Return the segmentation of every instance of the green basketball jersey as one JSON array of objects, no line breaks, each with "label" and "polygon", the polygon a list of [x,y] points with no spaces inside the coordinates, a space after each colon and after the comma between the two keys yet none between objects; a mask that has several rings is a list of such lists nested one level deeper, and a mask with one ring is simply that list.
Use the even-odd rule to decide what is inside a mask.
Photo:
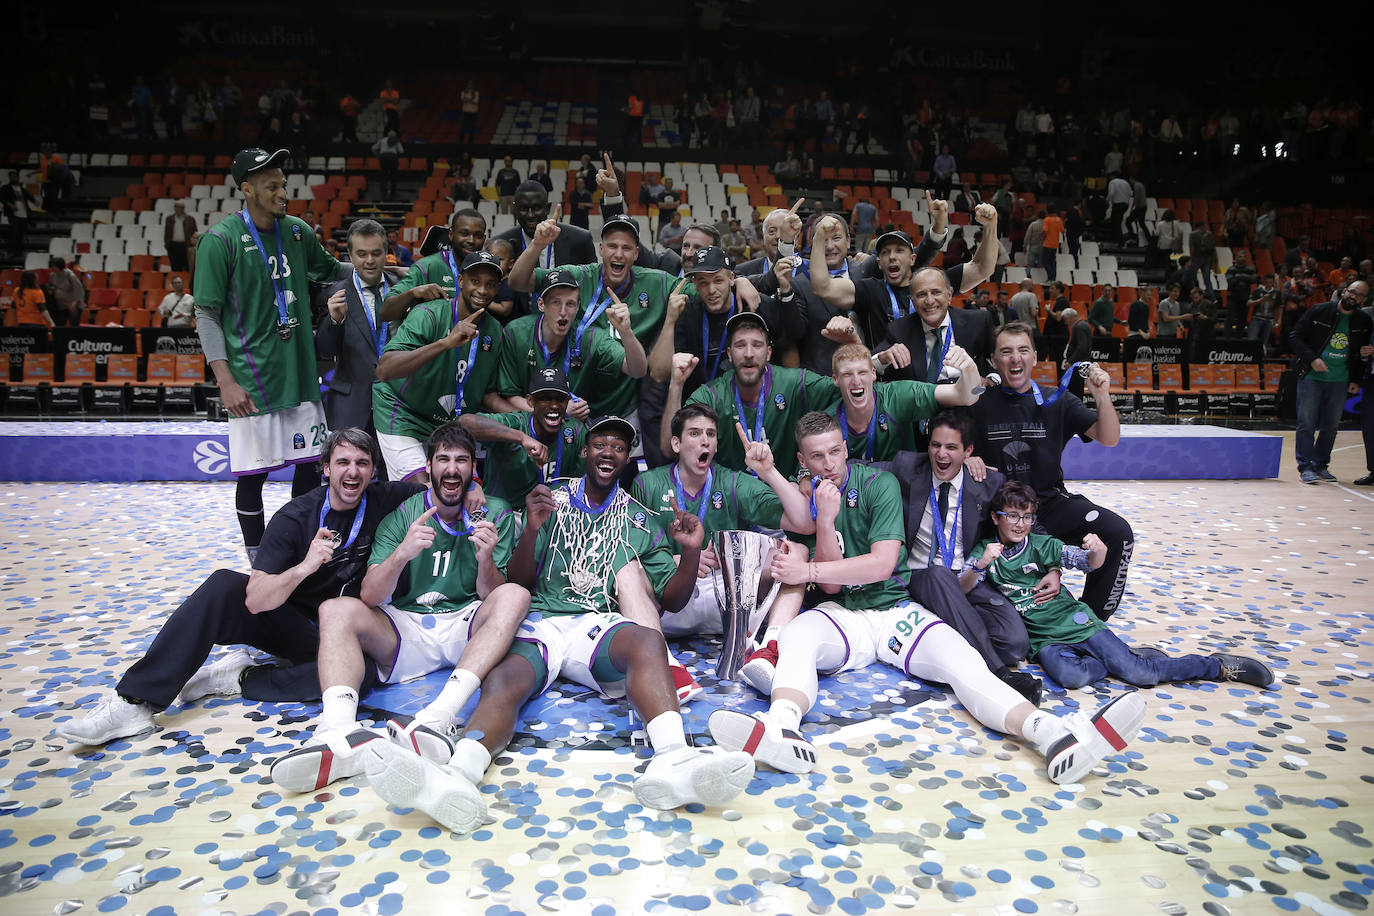
[{"label": "green basketball jersey", "polygon": [[[1007,597],[1022,616],[1030,641],[1030,657],[1034,657],[1045,645],[1058,643],[1070,645],[1082,642],[1106,626],[1089,607],[1076,599],[1066,588],[1048,602],[1036,604],[1032,596],[1034,588],[1050,569],[1063,566],[1064,541],[1033,532],[1014,554],[1009,555],[1005,546],[1003,554],[987,569],[986,577]],[[969,559],[970,564],[980,559],[992,540],[987,540],[975,547]]]},{"label": "green basketball jersey", "polygon": [[[482,483],[487,493],[494,495],[513,506],[523,507],[528,493],[541,482],[580,477],[586,469],[582,453],[586,437],[585,424],[574,418],[566,418],[559,428],[556,443],[548,445],[548,459],[543,467],[538,466],[517,443],[490,441],[486,443],[487,457]],[[532,416],[525,411],[499,414],[481,414],[486,418],[536,438],[531,426]]]},{"label": "green basketball jersey", "polygon": [[[197,306],[217,311],[225,339],[228,365],[235,380],[247,391],[260,412],[274,412],[321,400],[309,298],[309,280],[332,284],[345,269],[325,250],[307,223],[289,215],[278,220],[276,230],[258,231],[265,251],[260,252],[241,213],[220,220],[201,237],[197,245],[194,296]],[[282,286],[289,316],[298,321],[287,341],[278,334],[279,317],[276,290]]]},{"label": "green basketball jersey", "polygon": [[625,350],[607,329],[595,326],[589,328],[584,336],[580,355],[573,359],[571,335],[545,359],[543,347],[535,334],[543,315],[531,314],[514,320],[503,329],[499,351],[496,390],[503,396],[523,396],[528,392],[530,381],[538,370],[550,366],[563,370],[573,393],[589,401],[592,416],[607,414],[625,416],[635,409],[636,399],[620,400],[615,397],[622,389]]},{"label": "green basketball jersey", "polygon": [[[483,395],[491,388],[496,372],[501,326],[493,316],[485,314],[475,339],[456,348],[445,351],[408,377],[375,382],[373,386],[374,425],[378,432],[424,440],[441,424],[462,413],[480,410]],[[384,352],[415,350],[446,337],[457,322],[457,301],[439,299],[419,304],[410,311],[394,335],[389,339]],[[463,404],[457,404],[457,390],[463,377]]]},{"label": "green basketball jersey", "polygon": [[[936,386],[923,382],[901,380],[874,384],[874,395],[876,406],[872,426],[873,449],[869,454],[869,433],[867,429],[855,431],[850,427],[850,420],[846,417],[841,425],[847,439],[848,453],[851,458],[863,460],[885,461],[893,459],[898,451],[915,449],[913,424],[918,420],[934,416],[940,410],[935,400]],[[842,400],[827,412],[839,417],[843,404]]]},{"label": "green basketball jersey", "polygon": [[759,409],[763,410],[762,428],[772,448],[776,467],[784,477],[792,477],[797,471],[795,424],[804,414],[813,410],[827,410],[838,400],[838,390],[831,379],[800,369],[769,365],[765,371],[765,378],[759,398],[762,404],[745,404],[742,418],[736,402],[737,396],[733,371],[700,387],[688,398],[686,403],[702,403],[715,410],[719,418],[717,464],[747,473],[743,448],[734,424],[738,418],[752,441],[755,437]]},{"label": "green basketball jersey", "polygon": [[[409,562],[402,571],[388,603],[399,609],[416,613],[447,613],[459,610],[479,598],[476,591],[478,561],[466,527],[467,517],[466,512],[456,528],[451,528],[435,515],[425,524],[437,532],[432,544]],[[410,525],[432,506],[427,490],[409,498],[379,523],[369,561],[370,566],[378,565],[390,556],[404,540]],[[486,502],[487,517],[498,529],[498,542],[493,551],[493,564],[504,572],[514,549],[517,531],[515,517],[507,504],[489,495]]]},{"label": "green basketball jersey", "polygon": [[[870,553],[873,543],[893,539],[901,544],[893,572],[884,580],[863,585],[843,586],[838,594],[818,593],[823,600],[833,600],[852,610],[888,610],[908,597],[906,570],[905,523],[898,479],[890,473],[850,462],[846,481],[841,490],[841,503],[835,524],[844,558],[850,558]],[[796,535],[799,539],[815,553],[816,535]]]},{"label": "green basketball jersey", "polygon": [[[705,529],[703,546],[707,545],[716,531],[761,528],[776,529],[781,525],[782,509],[780,500],[770,487],[751,475],[713,463],[708,484],[700,493],[689,494],[684,490],[678,501],[679,508],[698,515]],[[632,492],[633,497],[652,512],[650,519],[665,531],[674,519],[670,498],[677,493],[674,477],[675,463],[639,474],[634,481]],[[669,537],[668,544],[673,553],[680,553],[680,546]]]}]

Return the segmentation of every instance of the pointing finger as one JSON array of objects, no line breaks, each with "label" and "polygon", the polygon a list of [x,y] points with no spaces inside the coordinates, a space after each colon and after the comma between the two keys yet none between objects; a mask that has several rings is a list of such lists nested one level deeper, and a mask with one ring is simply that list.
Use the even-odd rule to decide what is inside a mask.
[{"label": "pointing finger", "polygon": [[612,175],[615,175],[611,159],[608,152],[603,152],[603,161],[606,171]]},{"label": "pointing finger", "polygon": [[475,311],[465,319],[473,325],[478,325],[481,321],[486,311],[485,307]]},{"label": "pointing finger", "polygon": [[668,493],[669,497],[670,505],[675,514],[681,511],[679,507],[674,493]]},{"label": "pointing finger", "polygon": [[553,217],[554,222],[556,223],[560,220],[561,216],[561,212],[562,206],[561,202],[557,204]]},{"label": "pointing finger", "polygon": [[793,204],[789,210],[789,214],[796,214],[799,208],[804,202],[805,198],[800,198]]},{"label": "pointing finger", "polygon": [[929,208],[933,203],[933,199],[931,193],[929,189],[925,190],[925,198]]},{"label": "pointing finger", "polygon": [[741,424],[737,419],[735,425],[738,435],[746,450],[751,443],[746,432]]},{"label": "pointing finger", "polygon": [[614,290],[608,284],[605,288],[610,295],[613,301],[617,305],[623,304],[616,294]]},{"label": "pointing finger", "polygon": [[434,506],[424,512],[416,521],[417,524],[422,524],[426,522],[436,514],[438,507]]}]

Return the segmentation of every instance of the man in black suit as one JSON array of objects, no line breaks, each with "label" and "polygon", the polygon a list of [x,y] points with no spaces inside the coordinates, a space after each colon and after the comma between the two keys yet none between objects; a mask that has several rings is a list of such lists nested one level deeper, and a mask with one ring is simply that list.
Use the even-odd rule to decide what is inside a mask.
[{"label": "man in black suit", "polygon": [[938,377],[944,354],[951,345],[959,345],[970,355],[984,374],[988,372],[995,339],[995,331],[987,312],[980,309],[951,309],[952,288],[944,270],[927,267],[913,275],[910,287],[911,303],[915,312],[888,323],[887,333],[894,346],[903,346],[907,351],[903,358],[892,361],[884,380],[907,379],[934,382]]},{"label": "man in black suit", "polygon": [[[901,484],[907,533],[907,566],[910,596],[956,629],[981,656],[994,674],[1033,702],[1038,702],[1041,684],[1033,675],[1009,670],[1028,653],[1029,639],[1017,609],[989,583],[981,583],[966,595],[958,583],[958,575],[975,545],[982,539],[993,495],[1005,478],[991,469],[979,480],[963,464],[973,451],[974,423],[965,411],[944,411],[931,420],[928,452],[901,451],[889,462],[875,462],[872,466],[893,472]],[[1059,574],[1055,570],[1040,581],[1036,591],[1052,597],[1059,589]],[[944,519],[938,530],[932,521],[939,515]]]},{"label": "man in black suit", "polygon": [[371,392],[377,362],[387,339],[387,323],[377,317],[378,307],[390,292],[390,283],[384,272],[387,244],[384,226],[372,219],[358,219],[351,224],[347,240],[350,260],[354,269],[351,275],[332,286],[328,296],[328,318],[320,322],[314,334],[319,359],[334,365],[322,375],[327,379],[328,391],[323,402],[329,429],[362,428],[374,436]]},{"label": "man in black suit", "polygon": [[[495,238],[509,241],[516,258],[532,243],[534,233],[539,224],[549,217],[551,208],[548,189],[536,181],[525,181],[518,186],[515,193],[513,210],[517,225],[498,234]],[[595,264],[597,260],[596,247],[590,231],[565,223],[560,223],[560,232],[553,245],[543,252],[538,267],[548,269],[558,266],[585,264]]]}]

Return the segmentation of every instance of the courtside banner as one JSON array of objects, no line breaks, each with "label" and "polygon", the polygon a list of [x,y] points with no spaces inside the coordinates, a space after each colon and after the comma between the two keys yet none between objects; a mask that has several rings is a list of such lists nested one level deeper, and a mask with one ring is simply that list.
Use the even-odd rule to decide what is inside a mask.
[{"label": "courtside banner", "polygon": [[1223,364],[1238,364],[1257,365],[1264,362],[1264,345],[1261,341],[1226,339],[1228,340],[1194,341],[1191,359],[1192,363]]},{"label": "courtside banner", "polygon": [[191,328],[177,327],[179,328],[144,328],[139,330],[142,345],[141,350],[144,355],[169,353],[178,355],[201,354],[203,350],[197,332]]},{"label": "courtside banner", "polygon": [[0,353],[9,354],[7,363],[9,367],[7,377],[17,381],[21,377],[22,369],[23,355],[31,353],[43,353],[50,352],[50,339],[48,329],[37,327],[11,327],[0,329]]},{"label": "courtside banner", "polygon": [[110,354],[137,354],[137,336],[134,328],[92,327],[57,327],[52,330],[52,348],[55,355],[56,371],[61,377],[65,370],[65,357],[69,354],[95,354],[97,366],[104,366]]},{"label": "courtside banner", "polygon": [[1185,362],[1185,355],[1188,351],[1188,341],[1180,338],[1127,338],[1121,341],[1124,361],[1128,363],[1137,362],[1160,364],[1181,364]]}]

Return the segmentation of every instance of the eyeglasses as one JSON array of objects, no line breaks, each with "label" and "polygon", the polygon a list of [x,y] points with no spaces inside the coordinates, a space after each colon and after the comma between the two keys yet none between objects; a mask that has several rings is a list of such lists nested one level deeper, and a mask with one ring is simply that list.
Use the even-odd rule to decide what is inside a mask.
[{"label": "eyeglasses", "polygon": [[1027,515],[1010,513],[1000,511],[996,511],[994,514],[1014,524],[1024,523],[1033,524],[1036,519],[1036,514],[1031,514]]}]

